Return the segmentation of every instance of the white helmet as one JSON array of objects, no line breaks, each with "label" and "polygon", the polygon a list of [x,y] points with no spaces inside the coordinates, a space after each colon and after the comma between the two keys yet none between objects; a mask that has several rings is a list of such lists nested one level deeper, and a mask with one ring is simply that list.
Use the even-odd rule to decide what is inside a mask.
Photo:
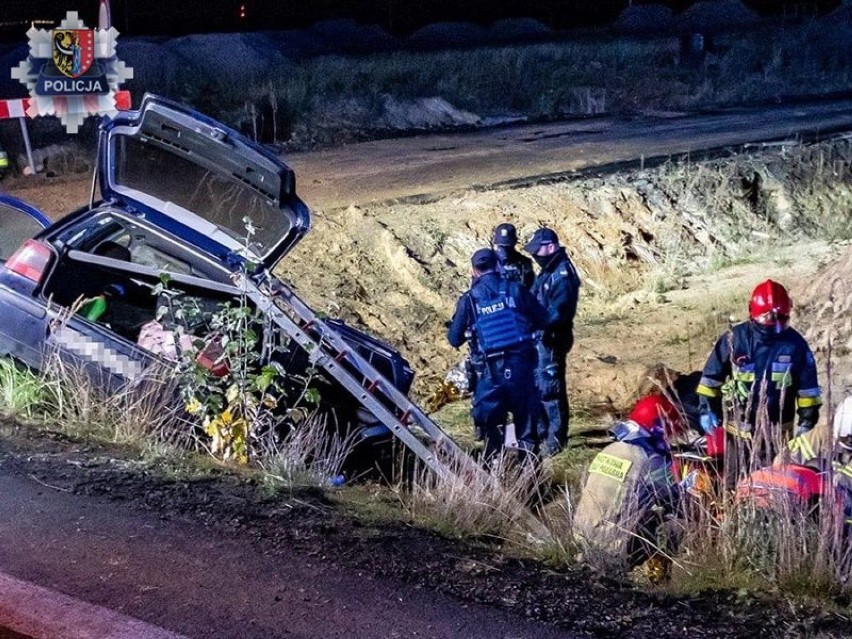
[{"label": "white helmet", "polygon": [[837,408],[835,412],[833,424],[834,440],[838,443],[847,448],[852,448],[852,396],[847,396]]}]

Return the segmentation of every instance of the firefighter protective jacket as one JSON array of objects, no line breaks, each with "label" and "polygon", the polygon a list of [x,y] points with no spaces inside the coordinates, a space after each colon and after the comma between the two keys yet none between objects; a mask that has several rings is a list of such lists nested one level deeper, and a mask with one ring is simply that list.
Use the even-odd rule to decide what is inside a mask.
[{"label": "firefighter protective jacket", "polygon": [[662,513],[673,511],[677,501],[678,491],[668,455],[660,453],[646,438],[639,437],[628,441],[617,441],[608,445],[593,459],[576,509],[573,523],[575,533],[587,544],[605,552],[628,559],[639,551],[637,544],[654,544],[657,521]]},{"label": "firefighter protective jacket", "polygon": [[730,331],[719,338],[708,358],[697,391],[699,395],[709,398],[712,407],[718,416],[721,412],[721,400],[723,396],[734,404],[738,413],[737,417],[754,426],[758,412],[765,403],[770,424],[791,424],[797,411],[801,422],[808,421],[812,427],[818,416],[818,408],[822,402],[814,356],[805,340],[797,331],[788,327],[777,333],[749,321],[734,326]]},{"label": "firefighter protective jacket", "polygon": [[824,474],[823,476],[832,478],[839,505],[843,507],[846,526],[852,526],[852,451],[832,443],[828,440],[830,436],[824,428],[818,427],[806,433],[792,439],[788,443],[788,449],[777,458],[775,464],[792,463],[813,468]]}]

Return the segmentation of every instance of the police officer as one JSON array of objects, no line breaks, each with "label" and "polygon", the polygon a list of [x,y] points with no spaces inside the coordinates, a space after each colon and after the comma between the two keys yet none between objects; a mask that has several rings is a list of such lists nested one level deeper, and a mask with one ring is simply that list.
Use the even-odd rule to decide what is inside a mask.
[{"label": "police officer", "polygon": [[[700,424],[704,432],[711,432],[721,424],[723,398],[731,408],[725,427],[729,434],[728,443],[736,440],[747,455],[739,462],[751,462],[756,423],[766,422],[771,428],[762,432],[760,446],[771,455],[782,435],[789,437],[793,428],[794,417],[799,416],[795,434],[800,435],[812,429],[818,421],[821,396],[814,356],[804,338],[788,324],[792,303],[784,286],[772,280],[767,280],[754,287],[749,305],[750,320],[733,326],[730,331],[719,338],[709,356],[697,389],[701,402]],[[732,458],[726,451],[726,461]]]},{"label": "police officer", "polygon": [[538,358],[537,383],[542,398],[542,408],[539,414],[538,431],[544,455],[553,455],[563,449],[567,442],[568,426],[570,417],[566,381],[567,356],[574,344],[573,325],[578,303],[580,280],[576,270],[554,231],[548,228],[539,228],[525,247],[539,266],[540,270],[533,284],[531,291],[548,313],[547,325],[537,343]]},{"label": "police officer", "polygon": [[492,240],[492,245],[498,258],[498,270],[503,277],[521,283],[525,288],[530,289],[533,283],[535,275],[531,259],[518,252],[515,248],[517,241],[517,232],[515,226],[510,223],[502,223],[494,228]]},{"label": "police officer", "polygon": [[535,427],[535,417],[539,402],[534,376],[536,357],[532,334],[546,325],[546,313],[529,291],[516,282],[500,277],[497,258],[493,249],[478,249],[471,258],[473,285],[459,299],[447,335],[449,343],[457,348],[469,340],[473,361],[477,367],[478,380],[473,398],[472,415],[475,427],[481,431],[485,441],[485,456],[488,460],[501,451],[504,443],[504,428],[508,413],[512,413],[521,457],[537,451],[538,440]]}]

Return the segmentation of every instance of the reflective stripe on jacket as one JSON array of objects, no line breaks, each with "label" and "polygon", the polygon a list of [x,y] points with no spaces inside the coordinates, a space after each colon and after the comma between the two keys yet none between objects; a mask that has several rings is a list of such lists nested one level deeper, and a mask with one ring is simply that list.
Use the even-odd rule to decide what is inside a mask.
[{"label": "reflective stripe on jacket", "polygon": [[757,411],[765,403],[771,423],[793,423],[796,409],[821,406],[821,392],[819,387],[815,359],[804,338],[792,328],[787,328],[779,333],[765,330],[750,321],[737,325],[719,338],[708,358],[697,391],[701,395],[717,400],[724,396],[732,400],[743,412],[749,407],[749,415],[739,415],[751,424],[755,423]]},{"label": "reflective stripe on jacket", "polygon": [[610,553],[624,554],[639,524],[646,516],[651,506],[660,505],[671,507],[676,497],[676,483],[672,473],[670,460],[646,447],[626,442],[617,441],[608,445],[593,459],[574,516],[574,531],[587,543]]}]

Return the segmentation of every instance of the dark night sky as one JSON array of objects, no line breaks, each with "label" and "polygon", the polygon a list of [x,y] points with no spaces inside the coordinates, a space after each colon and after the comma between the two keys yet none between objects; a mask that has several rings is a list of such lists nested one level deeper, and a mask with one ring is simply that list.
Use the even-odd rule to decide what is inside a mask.
[{"label": "dark night sky", "polygon": [[[487,24],[501,18],[533,17],[556,29],[610,22],[629,4],[628,0],[112,0],[113,23],[124,35],[159,34],[172,35],[213,31],[222,31],[301,28],[317,21],[336,18],[351,18],[364,23],[375,23],[399,35],[404,35],[427,23],[443,21],[472,21]],[[27,22],[34,19],[59,20],[69,9],[78,11],[88,26],[95,26],[98,0],[1,0],[0,23]],[[802,13],[829,9],[839,4],[839,0],[746,0],[745,4],[763,12]],[[655,0],[655,4],[665,4],[680,11],[693,3],[688,0]],[[22,25],[7,25],[2,28],[6,39],[16,32],[22,33],[27,29]],[[240,19],[241,5],[245,6],[245,19]],[[634,0],[634,4],[648,4],[639,0]]]}]

